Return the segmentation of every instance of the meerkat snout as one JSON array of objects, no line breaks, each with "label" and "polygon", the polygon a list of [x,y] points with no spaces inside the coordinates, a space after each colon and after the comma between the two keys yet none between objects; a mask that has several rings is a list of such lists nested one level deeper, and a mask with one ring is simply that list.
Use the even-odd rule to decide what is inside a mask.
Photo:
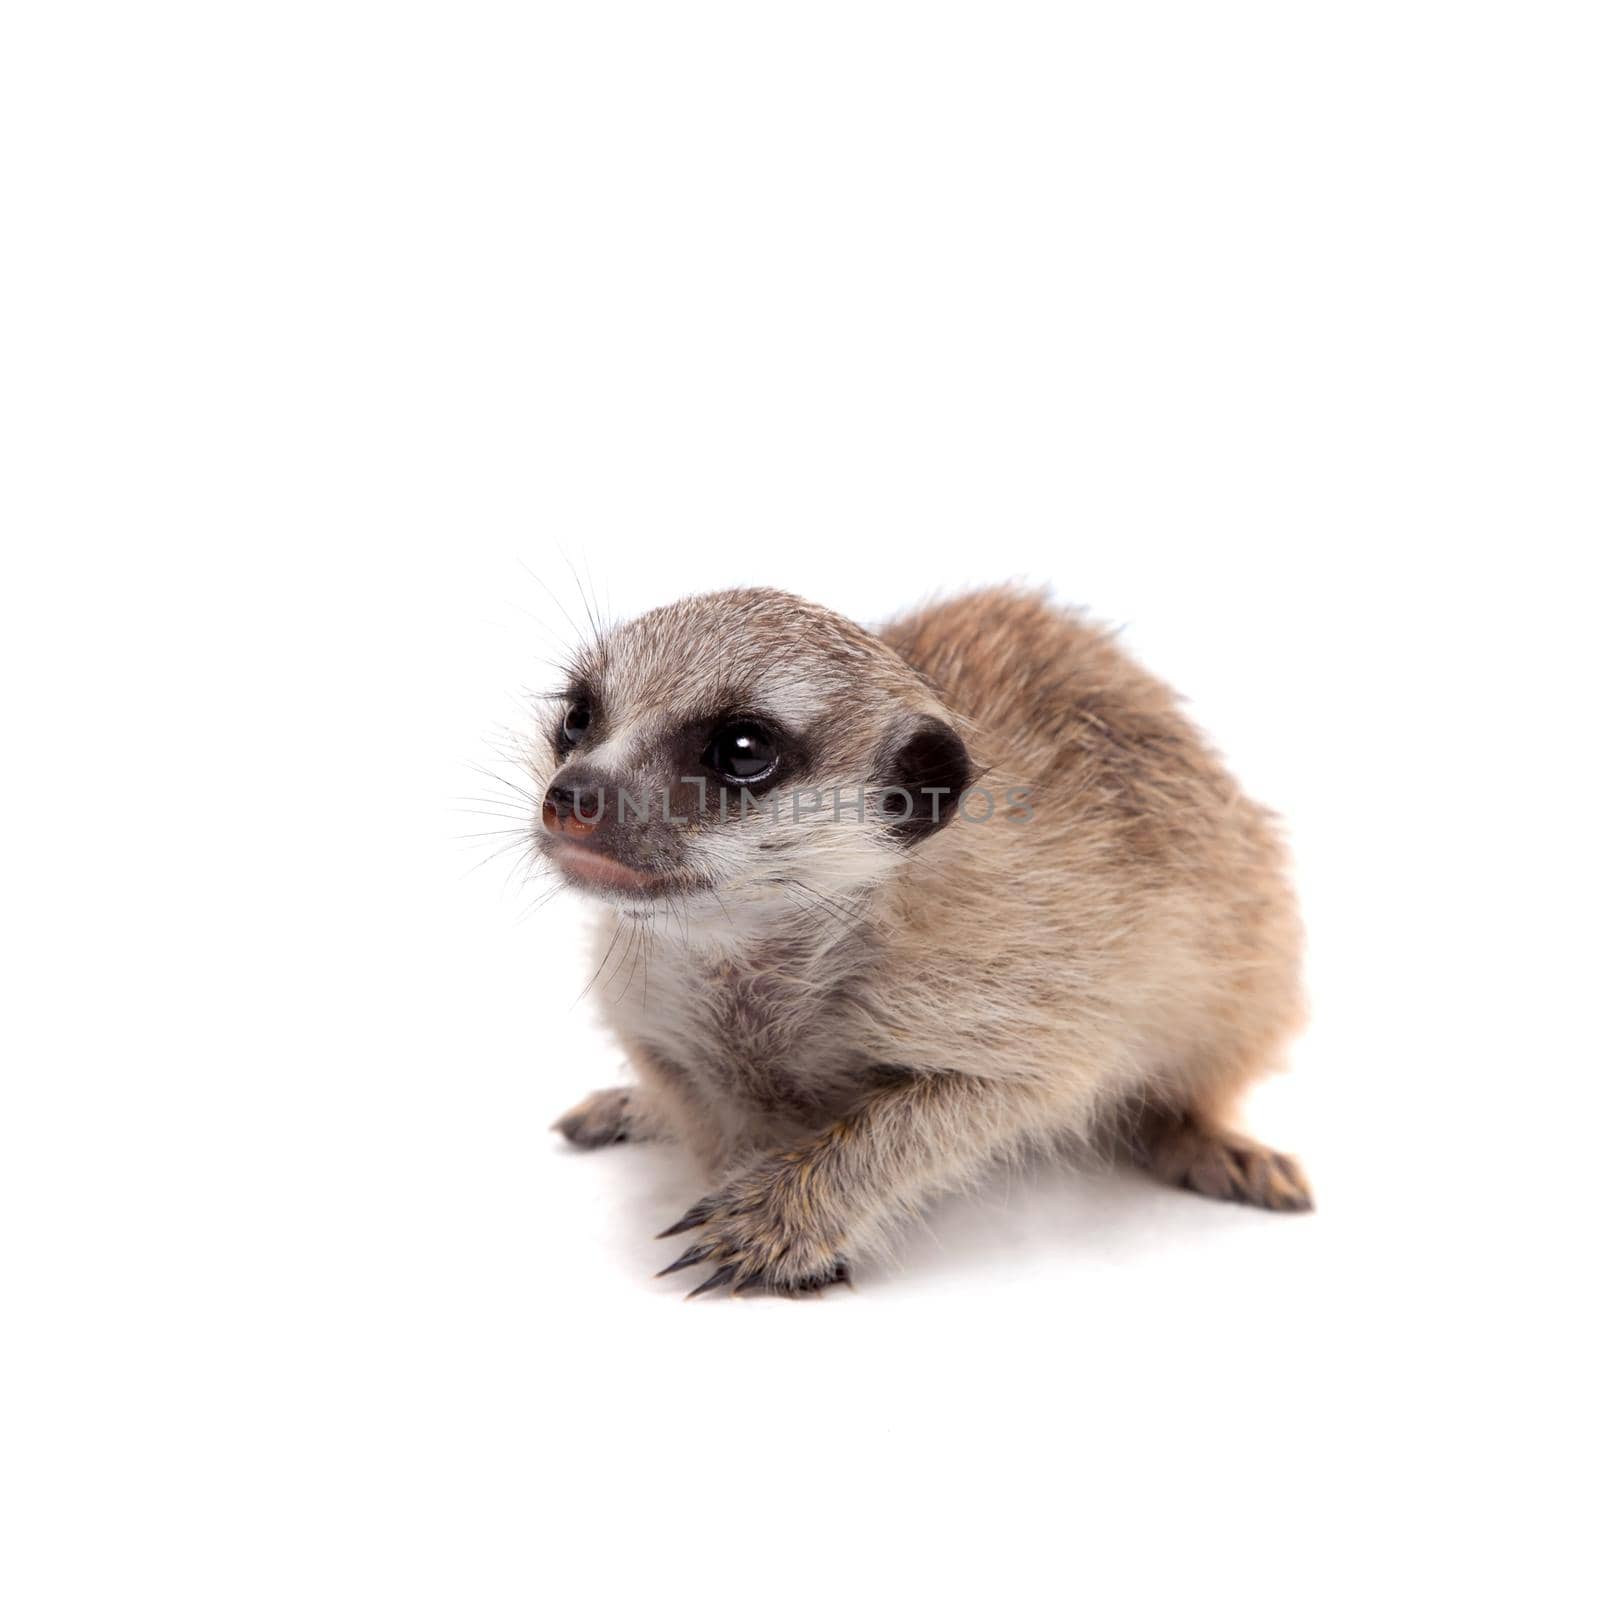
[{"label": "meerkat snout", "polygon": [[709,1288],[796,1290],[834,1283],[928,1197],[1009,1154],[1113,1138],[1158,1176],[1205,1194],[1290,1211],[1311,1206],[1299,1166],[1232,1130],[1235,1100],[1278,1056],[1300,1021],[1298,918],[1275,819],[1245,798],[1168,689],[1125,654],[1106,631],[1030,592],[995,589],[932,606],[874,634],[814,604],[768,589],[689,598],[618,627],[580,654],[537,743],[538,847],[563,880],[599,904],[607,953],[625,917],[646,984],[607,982],[596,993],[638,1082],[593,1096],[557,1124],[577,1144],[675,1137],[700,1156],[715,1186],[669,1233],[698,1234],[668,1272],[703,1263]]}]

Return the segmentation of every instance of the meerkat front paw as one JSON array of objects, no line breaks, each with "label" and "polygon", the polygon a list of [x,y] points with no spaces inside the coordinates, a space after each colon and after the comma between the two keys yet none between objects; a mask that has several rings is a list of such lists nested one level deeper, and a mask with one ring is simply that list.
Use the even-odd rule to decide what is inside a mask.
[{"label": "meerkat front paw", "polygon": [[691,1208],[680,1220],[657,1237],[665,1238],[697,1228],[702,1230],[700,1239],[657,1276],[664,1276],[698,1264],[713,1266],[712,1274],[690,1292],[689,1299],[725,1286],[735,1293],[759,1290],[790,1295],[816,1290],[850,1279],[842,1229],[829,1220],[830,1207],[819,1203],[817,1178],[804,1154],[764,1158]]},{"label": "meerkat front paw", "polygon": [[597,1091],[575,1106],[552,1125],[553,1131],[558,1131],[570,1142],[583,1149],[594,1149],[628,1140],[631,1132],[631,1095],[628,1089],[615,1088]]}]

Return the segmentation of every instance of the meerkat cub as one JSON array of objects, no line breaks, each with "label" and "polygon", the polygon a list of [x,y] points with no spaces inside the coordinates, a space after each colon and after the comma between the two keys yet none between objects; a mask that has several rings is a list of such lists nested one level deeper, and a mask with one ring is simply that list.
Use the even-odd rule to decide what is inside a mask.
[{"label": "meerkat cub", "polygon": [[1301,1019],[1299,919],[1274,818],[1244,796],[1167,687],[1124,654],[1107,631],[1029,591],[991,589],[928,607],[876,633],[786,593],[750,588],[685,599],[618,627],[581,653],[531,754],[538,848],[559,875],[601,907],[600,950],[625,954],[595,991],[636,1081],[592,1095],[555,1125],[585,1149],[640,1138],[681,1140],[706,1167],[710,1192],[661,1235],[694,1234],[667,1273],[701,1264],[709,1273],[696,1289],[801,1291],[836,1282],[931,1197],[1024,1150],[1078,1147],[1112,1133],[1156,1176],[1208,1196],[1292,1212],[1312,1206],[1299,1165],[1236,1131],[1234,1105],[1248,1084],[1273,1066]]}]

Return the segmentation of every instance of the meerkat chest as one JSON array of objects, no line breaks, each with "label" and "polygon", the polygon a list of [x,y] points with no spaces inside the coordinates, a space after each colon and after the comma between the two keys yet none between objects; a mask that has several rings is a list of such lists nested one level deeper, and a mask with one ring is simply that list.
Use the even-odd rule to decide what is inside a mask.
[{"label": "meerkat chest", "polygon": [[755,1115],[804,1121],[827,1114],[859,1079],[863,1066],[861,1051],[851,1038],[839,990],[828,972],[773,951],[731,956],[667,947],[652,962],[649,994],[634,995],[627,1029],[677,1065],[708,1101],[734,1102]]}]

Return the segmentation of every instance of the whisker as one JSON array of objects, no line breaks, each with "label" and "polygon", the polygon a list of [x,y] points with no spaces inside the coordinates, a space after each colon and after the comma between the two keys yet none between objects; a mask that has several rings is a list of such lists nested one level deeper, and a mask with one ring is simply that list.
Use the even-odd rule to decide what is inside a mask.
[{"label": "whisker", "polygon": [[617,943],[623,931],[623,923],[619,920],[609,944],[596,971],[574,1001],[574,1006],[584,998],[604,970]]}]

